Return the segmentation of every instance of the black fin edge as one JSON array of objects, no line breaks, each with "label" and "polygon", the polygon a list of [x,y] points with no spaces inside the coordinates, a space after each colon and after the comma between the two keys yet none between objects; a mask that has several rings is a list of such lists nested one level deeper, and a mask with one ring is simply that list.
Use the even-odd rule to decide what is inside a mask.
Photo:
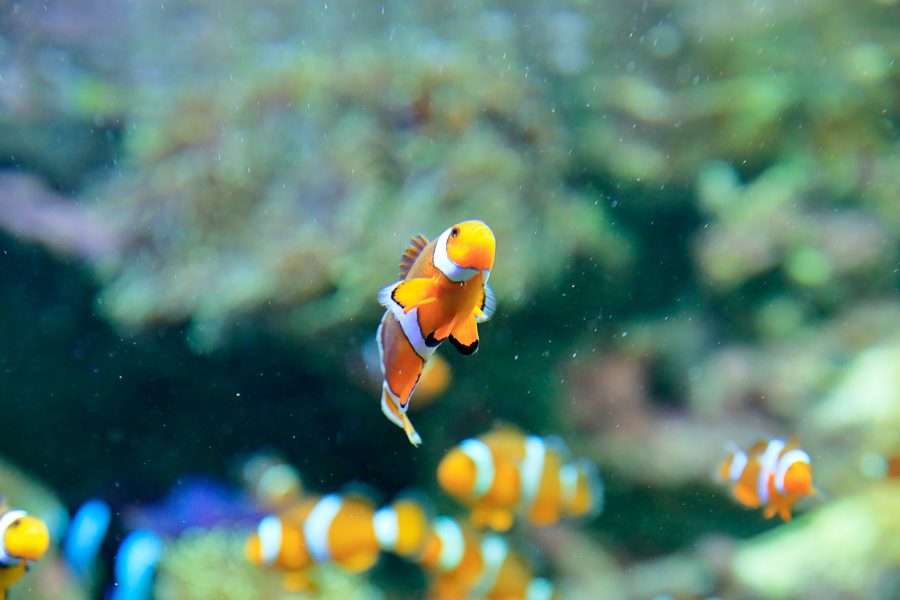
[{"label": "black fin edge", "polygon": [[460,354],[465,355],[471,355],[477,351],[479,342],[476,339],[471,345],[465,345],[460,342],[451,334],[449,338],[452,344],[457,350]]}]

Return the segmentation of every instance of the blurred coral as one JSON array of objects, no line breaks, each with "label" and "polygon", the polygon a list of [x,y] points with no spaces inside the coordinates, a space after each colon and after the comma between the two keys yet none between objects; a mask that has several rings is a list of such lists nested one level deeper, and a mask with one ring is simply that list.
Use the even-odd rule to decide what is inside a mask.
[{"label": "blurred coral", "polygon": [[293,593],[284,591],[283,580],[278,573],[256,568],[244,559],[243,547],[247,532],[224,528],[216,528],[209,530],[190,530],[168,545],[158,568],[156,595],[157,600],[253,600],[264,598],[272,600],[335,599],[382,600],[385,596],[367,581],[366,576],[349,574],[335,567],[319,567],[316,573],[317,591],[312,593]]},{"label": "blurred coral", "polygon": [[749,591],[761,598],[792,598],[885,597],[880,590],[886,591],[900,564],[900,485],[892,481],[863,490],[850,496],[833,500],[791,523],[743,544],[734,557],[733,568],[737,580]]}]

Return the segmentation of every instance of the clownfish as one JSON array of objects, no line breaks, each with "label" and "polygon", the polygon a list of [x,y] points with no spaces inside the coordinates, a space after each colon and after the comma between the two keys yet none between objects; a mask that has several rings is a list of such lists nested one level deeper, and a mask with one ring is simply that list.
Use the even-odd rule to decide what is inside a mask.
[{"label": "clownfish", "polygon": [[388,551],[403,557],[417,556],[423,548],[428,530],[428,517],[423,507],[413,499],[402,498],[376,512],[371,502],[362,497],[331,494],[323,497],[309,498],[277,515],[270,515],[261,520],[245,544],[245,555],[251,563],[260,566],[270,566],[286,571],[285,587],[290,590],[302,590],[315,588],[308,572],[317,564],[332,562],[351,572],[364,572],[376,563],[382,551]]},{"label": "clownfish", "polygon": [[785,521],[791,520],[791,509],[802,497],[818,494],[813,485],[812,470],[810,456],[798,446],[795,440],[786,441],[775,438],[768,440],[758,440],[747,452],[735,447],[719,467],[719,478],[730,485],[732,494],[739,503],[750,508],[764,507],[763,514],[767,519],[777,514]]},{"label": "clownfish", "polygon": [[432,243],[420,235],[413,239],[402,256],[399,281],[384,288],[378,294],[378,302],[387,309],[376,333],[383,379],[381,409],[389,420],[403,429],[414,446],[421,445],[421,439],[406,414],[412,394],[427,362],[441,342],[448,338],[460,353],[467,355],[474,353],[478,346],[477,324],[489,320],[495,309],[494,295],[487,283],[493,266],[495,254],[495,238],[490,228],[480,220],[469,220],[449,227]]},{"label": "clownfish", "polygon": [[556,437],[544,438],[526,435],[514,428],[502,427],[476,438],[466,440],[448,452],[438,465],[438,481],[443,490],[460,502],[470,507],[473,524],[480,527],[486,526],[498,531],[507,531],[518,513],[537,526],[553,525],[565,516],[574,518],[599,514],[603,504],[603,486],[595,465],[586,459],[567,462],[568,450],[563,442]]},{"label": "clownfish", "polygon": [[267,512],[275,512],[296,503],[303,497],[303,486],[302,479],[297,469],[275,454],[258,453],[246,461],[240,469],[240,476],[243,483],[258,507]]},{"label": "clownfish", "polygon": [[521,557],[510,550],[504,540],[495,534],[483,538],[450,517],[438,517],[432,524],[431,532],[424,551],[418,561],[431,580],[428,598],[435,600],[459,600],[474,599],[497,600],[553,600],[557,598],[553,586],[546,579],[534,577],[532,571]]},{"label": "clownfish", "polygon": [[0,509],[0,569],[0,600],[5,600],[10,587],[23,577],[30,563],[43,557],[48,548],[50,539],[48,528],[42,520],[28,515],[25,510],[10,510]]}]

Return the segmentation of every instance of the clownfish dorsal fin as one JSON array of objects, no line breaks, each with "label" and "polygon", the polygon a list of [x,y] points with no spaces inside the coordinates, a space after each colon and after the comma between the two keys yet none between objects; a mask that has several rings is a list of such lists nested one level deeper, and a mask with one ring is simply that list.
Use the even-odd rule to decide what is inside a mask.
[{"label": "clownfish dorsal fin", "polygon": [[434,280],[430,278],[414,278],[400,281],[385,289],[379,296],[379,301],[388,308],[397,307],[405,313],[424,305],[434,302],[437,298]]},{"label": "clownfish dorsal fin", "polygon": [[493,315],[496,309],[496,299],[493,291],[488,284],[484,284],[482,298],[480,305],[475,308],[474,313],[475,319],[477,323],[482,323],[490,319]]},{"label": "clownfish dorsal fin", "polygon": [[759,457],[766,449],[768,447],[769,441],[765,439],[760,439],[751,446],[747,451],[748,457]]},{"label": "clownfish dorsal fin", "polygon": [[451,342],[461,355],[471,355],[477,350],[478,346],[477,318],[473,315],[457,322],[450,333],[449,337]]},{"label": "clownfish dorsal fin", "polygon": [[402,280],[406,278],[415,261],[430,241],[420,233],[412,238],[403,253],[399,266],[399,275],[398,279]]}]

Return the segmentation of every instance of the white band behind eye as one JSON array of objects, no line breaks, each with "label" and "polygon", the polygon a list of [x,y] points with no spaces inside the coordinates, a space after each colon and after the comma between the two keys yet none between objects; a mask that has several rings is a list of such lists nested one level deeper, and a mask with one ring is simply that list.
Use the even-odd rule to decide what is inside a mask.
[{"label": "white band behind eye", "polygon": [[475,480],[472,492],[471,494],[472,498],[480,498],[489,492],[493,485],[495,477],[495,467],[493,457],[489,447],[483,441],[476,439],[467,439],[460,444],[461,451],[472,460],[475,466]]},{"label": "white band behind eye", "polygon": [[441,570],[445,572],[455,569],[463,559],[465,551],[465,539],[457,523],[452,519],[448,517],[438,517],[434,522],[434,530],[441,543],[441,548],[438,563]]},{"label": "white band behind eye", "polygon": [[508,547],[505,541],[500,537],[496,535],[491,535],[484,539],[481,545],[481,551],[483,562],[482,572],[478,581],[475,587],[472,591],[472,597],[477,598],[481,598],[487,595],[494,587],[501,568],[508,554]]},{"label": "white band behind eye", "polygon": [[395,510],[391,507],[386,507],[377,511],[373,518],[373,522],[376,538],[382,549],[390,551],[394,549],[397,541],[399,530],[398,516]]},{"label": "white band behind eye", "polygon": [[732,457],[731,463],[728,474],[729,478],[732,482],[737,482],[741,476],[747,464],[748,460],[746,452],[742,451],[736,451]]},{"label": "white band behind eye", "polygon": [[7,529],[17,520],[27,516],[27,512],[23,510],[9,510],[0,517],[0,565],[12,566],[20,563],[22,559],[17,557],[12,556],[8,553],[5,545],[3,542]]},{"label": "white band behind eye", "polygon": [[261,562],[265,565],[270,565],[274,563],[279,555],[282,543],[282,525],[280,519],[274,515],[269,515],[260,521],[257,527],[257,533],[260,543],[260,556]]},{"label": "white band behind eye", "polygon": [[776,487],[780,493],[784,493],[784,486],[786,474],[790,467],[795,464],[800,463],[810,464],[810,457],[806,452],[798,448],[794,448],[786,453],[780,459],[777,470],[775,479]]},{"label": "white band behind eye", "polygon": [[758,488],[757,490],[760,502],[763,504],[767,503],[769,499],[769,492],[768,485],[770,476],[774,475],[779,455],[783,450],[785,446],[785,442],[780,439],[771,439],[759,460],[760,466],[760,470],[758,480]]},{"label": "white band behind eye", "polygon": [[458,283],[467,281],[480,271],[476,269],[462,267],[453,262],[447,251],[447,243],[451,233],[452,228],[448,228],[439,237],[436,242],[434,253],[434,265],[450,280]]},{"label": "white band behind eye", "polygon": [[328,535],[332,522],[342,506],[342,499],[336,494],[331,494],[322,498],[314,507],[307,517],[303,527],[304,538],[311,558],[317,562],[323,563],[331,559]]}]

